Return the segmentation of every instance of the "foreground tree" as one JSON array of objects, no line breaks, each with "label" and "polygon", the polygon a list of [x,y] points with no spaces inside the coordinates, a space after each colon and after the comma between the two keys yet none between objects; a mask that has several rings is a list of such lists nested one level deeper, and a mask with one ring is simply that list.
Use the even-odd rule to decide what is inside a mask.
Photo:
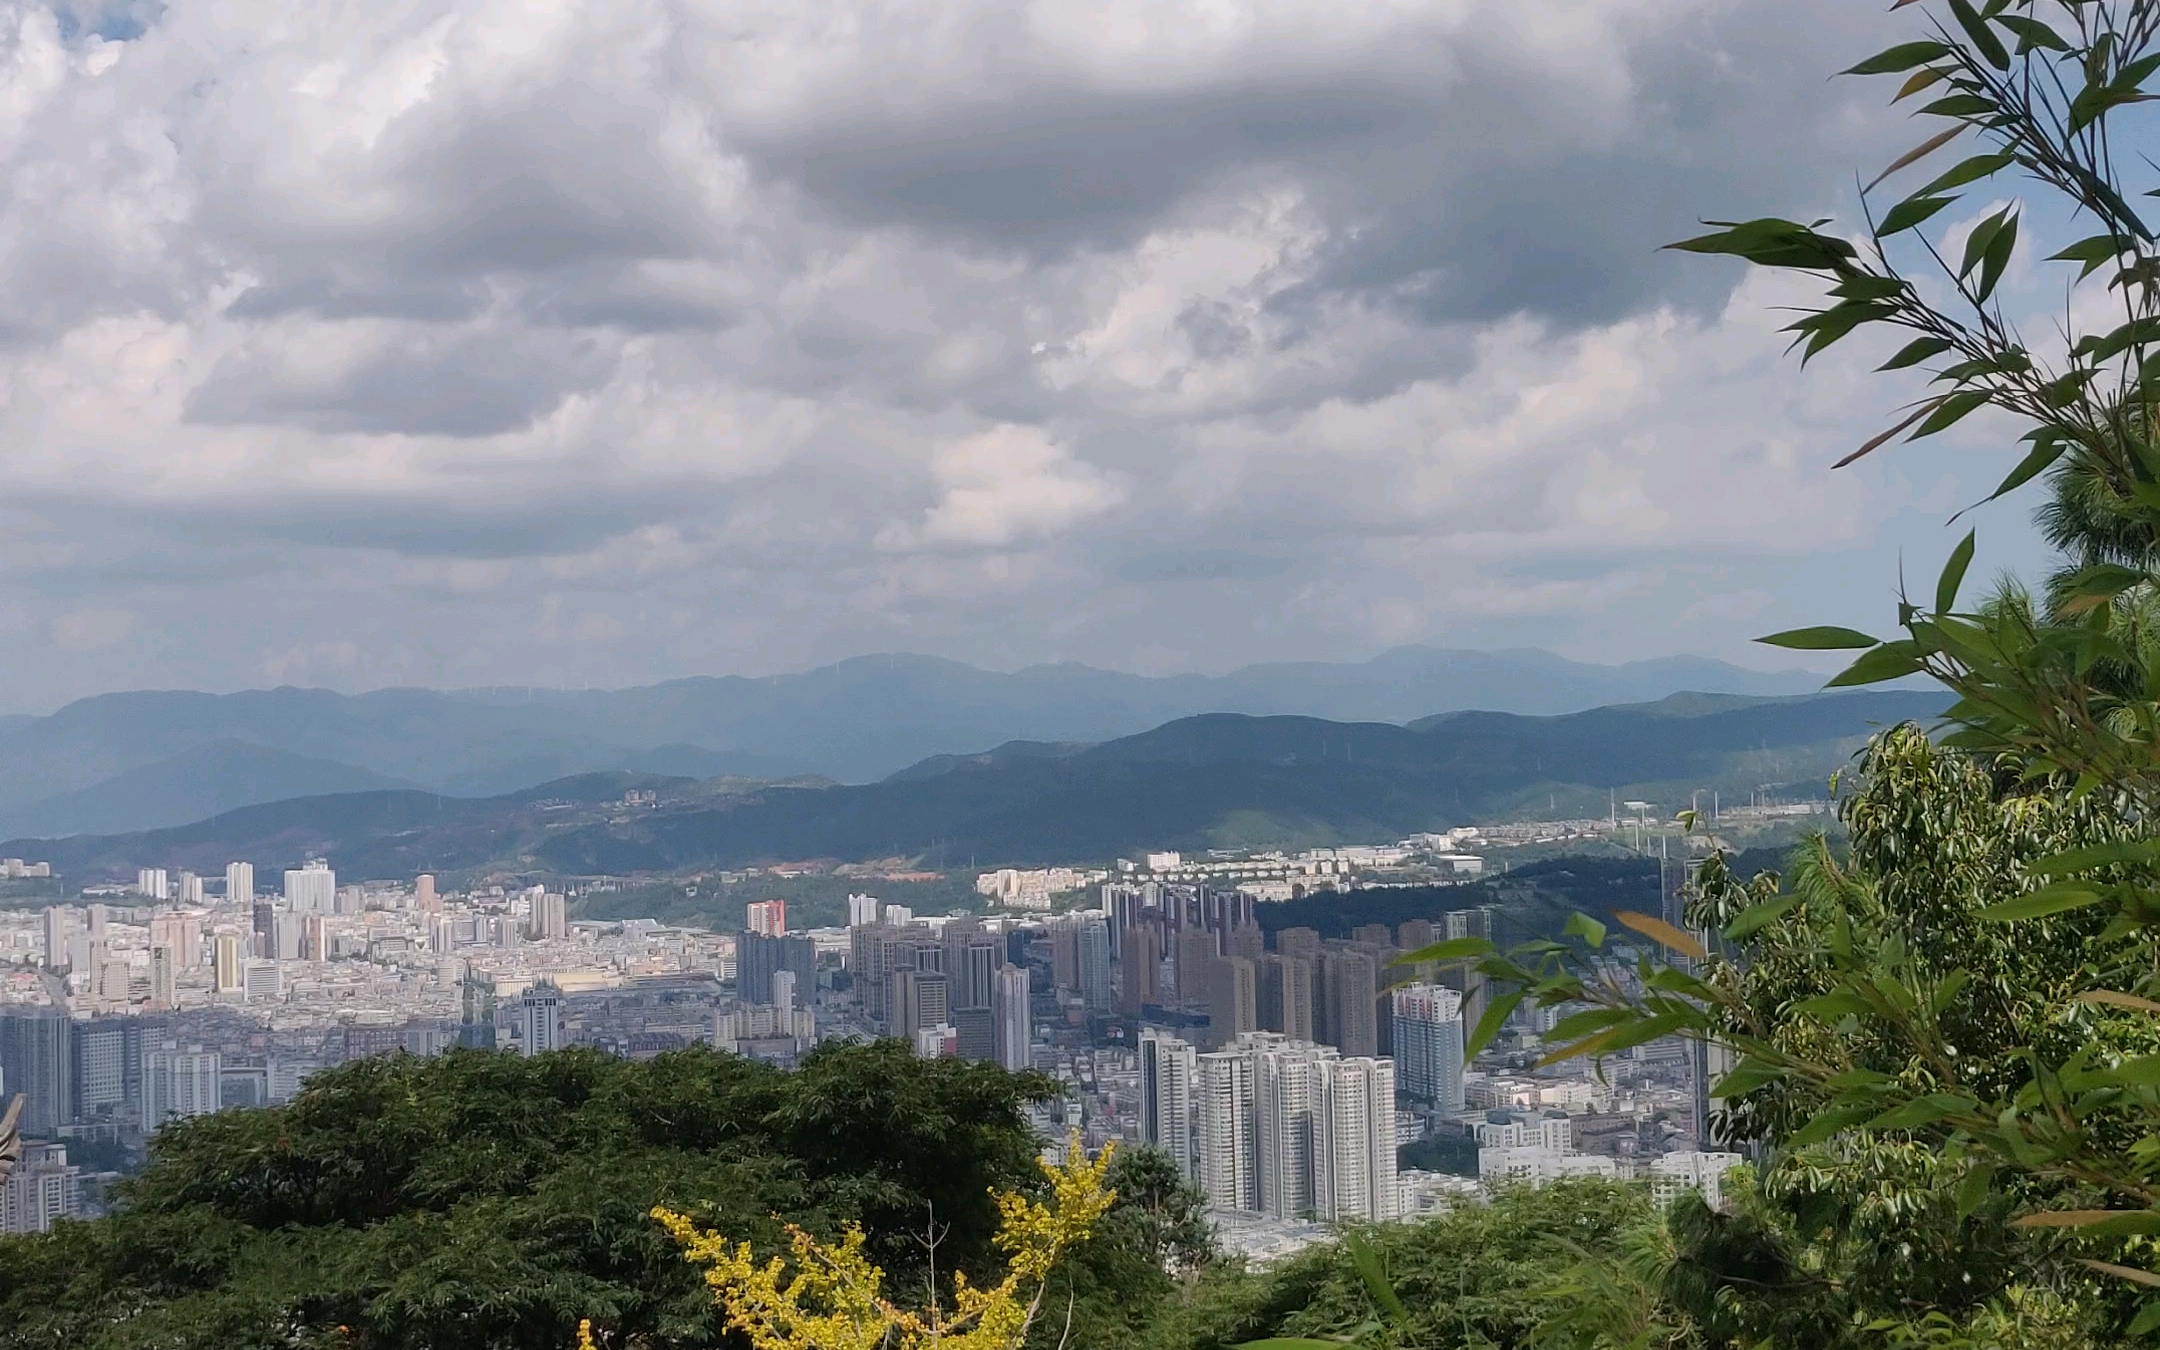
[{"label": "foreground tree", "polygon": [[359,1061],[317,1076],[289,1106],[181,1121],[157,1134],[150,1164],[112,1217],[0,1243],[0,1347],[51,1350],[326,1348],[345,1350],[562,1350],[587,1318],[599,1344],[659,1349],[726,1344],[728,1335],[704,1285],[648,1211],[662,1205],[776,1253],[787,1248],[786,1222],[822,1234],[856,1224],[869,1234],[865,1252],[897,1283],[920,1288],[928,1267],[915,1233],[934,1210],[942,1229],[939,1272],[988,1280],[1002,1265],[994,1191],[1031,1192],[1042,1184],[1028,1106],[1057,1090],[1045,1079],[952,1060],[922,1061],[901,1044],[823,1048],[795,1074],[700,1048],[637,1063],[582,1050],[527,1059],[481,1052]]},{"label": "foreground tree", "polygon": [[[1707,868],[1684,930],[1647,915],[1620,918],[1668,958],[1627,965],[1604,959],[1602,927],[1581,920],[1570,943],[1538,944],[1505,957],[1468,942],[1426,954],[1480,957],[1488,976],[1513,985],[1471,1039],[1481,1044],[1522,1000],[1581,1007],[1558,1026],[1559,1056],[1601,1057],[1673,1033],[1717,1041],[1738,1061],[1717,1087],[1733,1136],[1761,1142],[1808,1261],[1848,1230],[1866,1194],[1902,1195],[1911,1203],[1891,1271],[1917,1300],[1877,1334],[1888,1343],[1980,1335],[2033,1289],[2079,1301],[2070,1321],[2096,1337],[2160,1332],[2160,1051],[2160,842],[2160,671],[2153,618],[2160,599],[2160,507],[2160,243],[2142,213],[2160,172],[2130,147],[2160,61],[2160,0],[1898,0],[1913,31],[1848,73],[1892,78],[1934,130],[1869,183],[1857,236],[1783,219],[1730,222],[1675,247],[1819,278],[1828,294],[1790,326],[1804,361],[1861,330],[1894,329],[1902,341],[1883,368],[1927,372],[1932,387],[1841,465],[1905,439],[1934,437],[1980,410],[2022,424],[2026,449],[1992,496],[2043,480],[2051,490],[2041,521],[2065,556],[2037,602],[2013,586],[1961,606],[1973,535],[1953,549],[1931,595],[1901,601],[1893,640],[1836,628],[1801,629],[1766,640],[1788,648],[1860,652],[1832,685],[1863,685],[1925,672],[1956,693],[1942,752],[1903,734],[1877,744],[1846,817],[1855,843],[1849,863],[1818,849],[1798,866],[1792,889]],[[1948,208],[1979,191],[1999,201],[2009,184],[2088,233],[2054,253],[2070,300],[2028,334],[2000,293],[2028,217],[2021,198],[1953,228]],[[1934,171],[1892,201],[1880,191]]]},{"label": "foreground tree", "polygon": [[[933,1270],[924,1309],[905,1308],[887,1298],[884,1273],[866,1256],[864,1230],[850,1223],[836,1246],[823,1243],[801,1228],[789,1225],[791,1261],[774,1256],[760,1262],[751,1243],[701,1229],[687,1217],[661,1206],[652,1211],[693,1265],[700,1266],[730,1329],[746,1334],[753,1350],[919,1350],[926,1346],[960,1350],[1019,1350],[1040,1318],[1051,1271],[1069,1252],[1087,1240],[1116,1197],[1106,1184],[1113,1148],[1089,1160],[1075,1134],[1062,1166],[1042,1165],[1050,1196],[1044,1203],[1010,1190],[994,1197],[1001,1219],[994,1241],[1008,1262],[1001,1278],[991,1284],[970,1284],[963,1271],[954,1274],[948,1311]],[[925,1234],[925,1247],[934,1254],[943,1237],[933,1221]]]}]

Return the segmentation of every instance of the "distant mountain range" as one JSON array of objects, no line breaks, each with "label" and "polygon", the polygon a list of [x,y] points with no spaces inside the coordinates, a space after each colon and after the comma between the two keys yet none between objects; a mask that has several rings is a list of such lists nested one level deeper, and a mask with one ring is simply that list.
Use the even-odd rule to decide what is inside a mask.
[{"label": "distant mountain range", "polygon": [[973,753],[1012,741],[1092,744],[1131,735],[1182,717],[1220,712],[1395,723],[1462,708],[1544,716],[1692,691],[1781,696],[1814,690],[1820,678],[1803,672],[1766,674],[1687,656],[1607,667],[1577,663],[1534,650],[1481,653],[1411,647],[1357,664],[1263,664],[1220,676],[1145,677],[1067,664],[998,673],[923,656],[867,656],[793,676],[696,678],[619,691],[389,690],[355,696],[292,687],[227,695],[156,691],[88,697],[45,717],[0,716],[0,834],[104,833],[175,826],[236,806],[402,783],[449,796],[487,797],[582,772],[624,771],[693,777],[818,778],[867,784],[936,755]]},{"label": "distant mountain range", "polygon": [[[174,830],[0,843],[8,855],[50,860],[69,876],[128,875],[141,864],[215,872],[236,857],[273,869],[319,854],[352,876],[385,877],[491,867],[585,875],[650,872],[792,860],[921,857],[950,866],[1104,860],[1142,848],[1283,847],[1399,838],[1415,832],[1498,819],[1603,814],[1610,794],[1654,802],[1667,816],[1699,789],[1723,792],[1730,804],[1760,785],[1814,797],[1874,728],[1938,715],[1948,702],[1943,693],[1892,691],[1773,699],[1684,695],[1649,705],[1609,707],[1549,718],[1474,711],[1421,720],[1413,726],[1226,714],[1196,716],[1096,745],[1013,743],[979,755],[936,757],[870,785],[701,783],[692,779],[596,773],[483,800],[401,789],[339,794],[248,807]],[[619,800],[630,785],[658,789],[660,808],[626,809]]]}]

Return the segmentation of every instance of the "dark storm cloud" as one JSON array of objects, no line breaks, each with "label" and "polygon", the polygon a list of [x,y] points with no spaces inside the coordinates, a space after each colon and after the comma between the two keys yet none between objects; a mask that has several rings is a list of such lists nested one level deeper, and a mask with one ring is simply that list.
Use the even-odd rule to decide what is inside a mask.
[{"label": "dark storm cloud", "polygon": [[837,101],[805,118],[736,132],[768,174],[796,183],[844,220],[905,225],[981,248],[1019,250],[1038,258],[1129,247],[1182,205],[1234,181],[1272,174],[1309,192],[1333,228],[1322,266],[1307,284],[1274,299],[1285,310],[1342,292],[1384,296],[1434,324],[1528,313],[1570,326],[1608,321],[1662,297],[1700,304],[1722,295],[1730,275],[1661,258],[1657,252],[1705,213],[1794,211],[1819,200],[1855,151],[1845,100],[1858,92],[1821,79],[1866,42],[1848,7],[1732,6],[1706,16],[1685,12],[1635,27],[1608,60],[1632,87],[1617,105],[1569,88],[1488,24],[1445,37],[1411,32],[1325,68],[1264,61],[1193,88],[1114,90],[1054,72],[989,102],[960,96],[905,116]]}]

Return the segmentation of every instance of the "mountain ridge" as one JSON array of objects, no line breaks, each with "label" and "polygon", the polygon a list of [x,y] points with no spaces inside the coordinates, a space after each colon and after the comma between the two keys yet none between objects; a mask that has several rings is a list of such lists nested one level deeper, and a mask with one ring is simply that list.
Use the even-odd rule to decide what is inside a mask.
[{"label": "mountain ridge", "polygon": [[[351,874],[370,877],[490,867],[574,874],[625,874],[820,858],[971,857],[987,865],[1103,860],[1143,847],[1261,847],[1396,839],[1426,829],[1530,815],[1602,815],[1609,791],[1675,805],[1700,788],[1740,793],[1765,784],[1789,784],[1812,796],[1871,731],[1893,722],[1937,717],[1950,700],[1940,692],[1832,693],[1697,711],[1611,707],[1549,718],[1474,712],[1419,732],[1393,724],[1219,713],[1175,720],[1138,735],[1082,748],[1022,744],[915,766],[872,784],[732,784],[604,773],[483,800],[415,791],[367,792],[257,805],[172,830],[6,842],[7,854],[51,860],[66,874],[157,865],[215,870],[232,856],[275,867],[320,854]],[[664,807],[631,809],[618,801],[626,784],[661,788]],[[539,801],[568,794],[592,809],[546,812]]]}]

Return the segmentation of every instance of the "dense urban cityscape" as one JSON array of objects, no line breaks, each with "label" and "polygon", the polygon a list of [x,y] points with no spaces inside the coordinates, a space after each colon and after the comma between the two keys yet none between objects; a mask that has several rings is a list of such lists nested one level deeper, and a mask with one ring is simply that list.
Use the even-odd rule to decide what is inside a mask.
[{"label": "dense urban cityscape", "polygon": [[[1325,940],[1314,928],[1263,924],[1268,905],[1408,876],[1474,879],[1486,869],[1478,848],[1590,836],[1614,820],[1449,831],[1378,846],[1205,859],[1155,852],[1102,869],[998,869],[975,879],[986,912],[920,915],[866,893],[848,895],[845,926],[795,928],[781,899],[747,902],[739,930],[720,933],[641,919],[573,920],[573,902],[615,887],[612,879],[444,890],[435,876],[345,881],[320,859],[260,881],[252,864],[235,860],[221,878],[142,867],[132,885],[88,885],[77,902],[0,914],[0,1076],[26,1099],[27,1155],[0,1202],[6,1232],[42,1232],[57,1219],[95,1214],[122,1164],[167,1120],[288,1102],[317,1069],[380,1054],[434,1055],[454,1046],[531,1056],[577,1044],[636,1059],[697,1043],[787,1067],[822,1041],[897,1036],[925,1057],[956,1056],[1051,1074],[1066,1091],[1036,1122],[1050,1154],[1075,1130],[1090,1149],[1116,1139],[1158,1145],[1203,1193],[1226,1243],[1259,1258],[1296,1249],[1342,1222],[1391,1220],[1474,1202],[1494,1185],[1578,1176],[1647,1177],[1664,1196],[1687,1186],[1712,1198],[1736,1155],[1705,1150],[1705,1069],[1674,1039],[1649,1043],[1593,1071],[1528,1067],[1553,1013],[1522,1014],[1467,1068],[1464,1042],[1487,1002],[1481,980],[1461,962],[1408,961],[1404,955],[1454,937],[1504,938],[1507,916],[1490,903]],[[47,874],[39,863],[0,861],[13,878]]]}]

